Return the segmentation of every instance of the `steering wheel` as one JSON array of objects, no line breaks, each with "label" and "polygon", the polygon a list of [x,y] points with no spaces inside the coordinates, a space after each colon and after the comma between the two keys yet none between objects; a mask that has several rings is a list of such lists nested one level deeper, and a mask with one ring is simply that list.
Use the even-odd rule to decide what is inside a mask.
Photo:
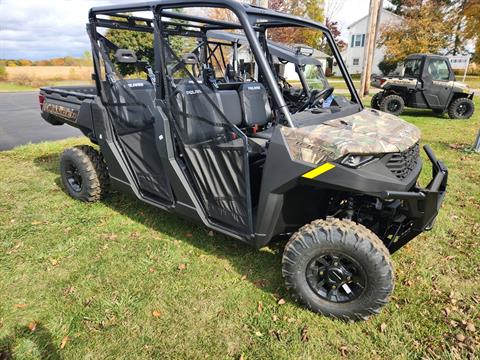
[{"label": "steering wheel", "polygon": [[334,87],[328,87],[320,91],[316,90],[312,91],[311,94],[309,101],[309,108],[314,108],[318,106],[320,104],[332,94],[334,90]]},{"label": "steering wheel", "polygon": [[298,112],[303,111],[308,108],[312,108],[315,107],[322,102],[323,102],[323,100],[327,98],[333,93],[334,89],[333,87],[328,87],[322,90],[315,89],[311,90],[310,95],[306,101],[304,103],[297,111]]}]

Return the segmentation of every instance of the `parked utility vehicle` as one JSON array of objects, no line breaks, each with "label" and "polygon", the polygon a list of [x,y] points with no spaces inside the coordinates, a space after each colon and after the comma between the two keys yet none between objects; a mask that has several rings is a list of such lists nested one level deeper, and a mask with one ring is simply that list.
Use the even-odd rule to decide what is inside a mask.
[{"label": "parked utility vehicle", "polygon": [[[446,191],[447,169],[428,146],[424,147],[433,168],[432,181],[423,189],[416,183],[423,165],[419,155],[420,130],[397,117],[363,107],[328,28],[312,21],[233,1],[164,0],[154,2],[91,8],[87,27],[92,45],[96,87],[42,87],[40,95],[43,118],[52,124],[66,124],[77,127],[98,147],[80,146],[65,150],[60,161],[61,178],[66,190],[74,199],[93,202],[103,196],[109,182],[118,189],[131,192],[148,204],[195,220],[214,230],[259,248],[275,239],[288,238],[283,257],[283,274],[287,286],[308,308],[326,315],[346,319],[364,319],[380,310],[393,291],[394,278],[390,255],[422,232],[432,227]],[[349,91],[348,97],[337,94],[324,76],[311,48],[302,43],[313,34],[319,35],[318,42],[329,48],[340,68]],[[154,34],[143,38],[152,43],[150,48],[125,49],[109,40],[104,28]],[[285,43],[285,34],[295,35],[294,43]],[[217,20],[218,14],[225,14],[225,20]]]},{"label": "parked utility vehicle", "polygon": [[371,103],[372,108],[396,115],[401,114],[405,107],[432,109],[434,113],[441,115],[447,111],[450,119],[469,119],[474,113],[473,93],[465,83],[457,82],[448,58],[436,55],[414,54],[407,57],[404,63],[401,75],[392,75],[381,77],[373,77],[372,86],[382,89],[380,93],[375,94],[372,98]]}]

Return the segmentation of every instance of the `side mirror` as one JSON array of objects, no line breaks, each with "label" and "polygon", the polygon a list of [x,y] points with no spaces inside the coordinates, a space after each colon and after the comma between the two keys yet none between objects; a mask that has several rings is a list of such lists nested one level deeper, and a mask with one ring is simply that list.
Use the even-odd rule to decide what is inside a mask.
[{"label": "side mirror", "polygon": [[96,81],[97,79],[97,77],[95,73],[92,73],[91,75],[91,79],[92,81]]},{"label": "side mirror", "polygon": [[137,63],[137,57],[134,51],[127,49],[118,49],[115,53],[115,59],[117,63],[130,64]]}]

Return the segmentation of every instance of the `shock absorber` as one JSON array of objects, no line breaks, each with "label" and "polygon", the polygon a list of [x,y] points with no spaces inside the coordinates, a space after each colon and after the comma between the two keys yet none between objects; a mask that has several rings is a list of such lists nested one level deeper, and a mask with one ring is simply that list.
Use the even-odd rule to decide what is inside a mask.
[{"label": "shock absorber", "polygon": [[353,219],[354,211],[354,202],[353,197],[349,197],[347,200],[346,212],[345,210],[346,215],[345,218],[349,220],[351,220]]}]

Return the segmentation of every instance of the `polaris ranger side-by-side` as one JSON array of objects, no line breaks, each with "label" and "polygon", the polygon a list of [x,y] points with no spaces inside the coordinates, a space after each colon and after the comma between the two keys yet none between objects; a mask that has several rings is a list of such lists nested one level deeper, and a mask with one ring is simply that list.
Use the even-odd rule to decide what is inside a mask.
[{"label": "polaris ranger side-by-side", "polygon": [[[108,185],[135,194],[141,201],[199,222],[209,228],[259,248],[276,239],[289,238],[283,255],[282,272],[287,286],[301,302],[313,311],[347,320],[364,319],[380,310],[393,291],[394,277],[390,255],[422,232],[432,227],[444,197],[447,185],[447,169],[428,146],[424,147],[433,169],[432,179],[424,189],[417,182],[422,166],[419,150],[420,130],[392,115],[363,107],[328,28],[312,21],[233,1],[165,0],[136,4],[91,8],[87,28],[92,44],[96,87],[43,87],[39,93],[43,118],[53,125],[66,124],[77,127],[99,148],[80,146],[65,150],[60,159],[61,178],[66,190],[74,199],[93,202],[103,196]],[[304,44],[311,34],[318,34],[319,43],[329,48],[340,68],[349,91],[348,97],[336,93],[324,76],[320,61],[314,55],[316,50]],[[151,33],[151,51],[123,48],[111,41],[105,29]],[[215,9],[216,18],[207,15],[209,10]],[[217,19],[223,12],[225,19]]]},{"label": "polaris ranger side-by-side", "polygon": [[402,114],[404,107],[431,109],[435,113],[440,115],[447,112],[451,119],[469,119],[474,113],[473,93],[466,84],[456,81],[454,72],[447,57],[437,55],[413,54],[406,58],[401,75],[391,75],[383,77],[374,77],[371,85],[383,90],[373,96],[371,102],[372,108],[396,115]]}]

